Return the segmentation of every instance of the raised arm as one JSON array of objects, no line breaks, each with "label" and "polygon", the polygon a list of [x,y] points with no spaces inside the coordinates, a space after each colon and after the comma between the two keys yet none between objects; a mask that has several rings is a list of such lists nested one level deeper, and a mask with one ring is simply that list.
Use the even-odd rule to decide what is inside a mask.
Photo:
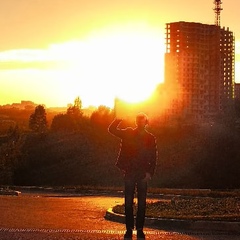
[{"label": "raised arm", "polygon": [[114,119],[113,121],[109,126],[108,131],[115,136],[120,137],[118,138],[122,138],[123,134],[123,130],[122,130],[118,128],[119,124],[123,121],[120,119]]}]

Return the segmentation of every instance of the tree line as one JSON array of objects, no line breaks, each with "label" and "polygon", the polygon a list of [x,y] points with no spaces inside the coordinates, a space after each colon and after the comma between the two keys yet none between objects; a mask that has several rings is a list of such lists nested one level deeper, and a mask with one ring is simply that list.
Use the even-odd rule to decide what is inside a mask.
[{"label": "tree line", "polygon": [[83,128],[87,121],[91,122],[92,124],[101,128],[107,127],[108,124],[113,120],[114,116],[113,111],[109,108],[103,105],[99,106],[97,110],[96,110],[91,114],[90,118],[83,115],[82,103],[79,97],[77,97],[74,102],[73,106],[70,106],[65,114],[62,113],[55,116],[54,117],[51,124],[50,129],[48,129],[48,124],[46,114],[47,116],[44,106],[40,105],[36,107],[34,113],[32,113],[29,119],[29,127],[33,132],[40,133],[45,133],[49,130],[54,132],[59,131],[77,131],[82,128]]},{"label": "tree line", "polygon": [[[47,114],[44,106],[40,105],[36,107],[34,112],[29,115],[29,131],[23,131],[17,126],[9,130],[7,139],[0,143],[0,184],[29,185],[69,185],[80,186],[84,185],[99,186],[122,186],[122,176],[114,164],[118,153],[119,141],[108,133],[107,129],[114,117],[114,112],[105,106],[100,106],[89,116],[84,116],[80,98],[76,98],[73,105],[68,108],[66,112],[54,116],[50,125],[47,120]],[[240,151],[238,145],[240,138],[240,130],[232,122],[233,117],[225,114],[216,124],[205,126],[189,126],[179,125],[174,127],[161,125],[157,119],[150,122],[149,131],[153,132],[157,139],[159,157],[154,178],[150,183],[152,187],[191,188],[239,188],[238,177],[240,173]]]}]

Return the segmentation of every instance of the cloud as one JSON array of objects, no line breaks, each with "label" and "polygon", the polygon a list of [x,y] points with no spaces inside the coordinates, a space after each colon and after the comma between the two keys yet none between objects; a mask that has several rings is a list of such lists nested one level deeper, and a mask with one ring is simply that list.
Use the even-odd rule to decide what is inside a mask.
[{"label": "cloud", "polygon": [[1,70],[20,69],[27,69],[25,68],[33,69],[31,68],[41,69],[56,68],[63,67],[64,63],[65,62],[63,58],[61,59],[57,58],[49,49],[15,49],[17,50],[12,50],[1,52],[0,53],[0,68]]},{"label": "cloud", "polygon": [[47,59],[47,52],[46,50],[30,49],[16,49],[18,50],[13,50],[5,51],[0,53],[0,61],[2,62],[7,61],[5,62],[16,61],[26,62],[35,61],[46,61]]},{"label": "cloud", "polygon": [[66,64],[62,62],[50,61],[33,61],[29,62],[15,61],[6,61],[4,62],[0,62],[0,70],[8,70],[27,69],[38,69],[42,70],[49,69],[54,69],[65,68],[66,66]]}]

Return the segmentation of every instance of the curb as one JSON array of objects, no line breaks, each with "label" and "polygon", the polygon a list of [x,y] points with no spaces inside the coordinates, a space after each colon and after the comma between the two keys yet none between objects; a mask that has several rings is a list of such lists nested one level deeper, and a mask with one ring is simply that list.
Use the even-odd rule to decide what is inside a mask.
[{"label": "curb", "polygon": [[[146,217],[145,220],[145,226],[158,228],[165,229],[176,229],[183,230],[211,232],[215,232],[240,233],[240,222],[236,222],[216,221],[192,220],[167,219],[165,218],[152,218]],[[112,208],[109,208],[106,212],[104,218],[108,220],[123,223],[125,223],[125,215],[113,212]]]},{"label": "curb", "polygon": [[18,196],[22,193],[19,191],[14,191],[4,190],[0,190],[0,195],[14,196]]}]

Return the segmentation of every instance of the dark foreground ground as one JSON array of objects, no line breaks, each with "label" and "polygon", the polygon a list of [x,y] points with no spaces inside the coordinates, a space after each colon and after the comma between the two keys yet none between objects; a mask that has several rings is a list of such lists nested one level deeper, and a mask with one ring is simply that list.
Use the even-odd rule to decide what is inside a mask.
[{"label": "dark foreground ground", "polygon": [[[23,193],[19,196],[0,196],[0,240],[16,240],[14,239],[23,240],[63,240],[67,239],[71,240],[104,239],[123,239],[125,228],[124,224],[109,221],[104,219],[105,214],[107,209],[117,204],[123,204],[123,197],[88,195],[82,195],[72,196],[52,194]],[[231,239],[236,240],[240,238],[239,234],[208,232],[189,232],[187,229],[183,231],[173,230],[169,231],[159,228],[157,229],[145,228],[146,239],[183,240],[229,240]],[[135,234],[133,239],[136,239]]]}]

